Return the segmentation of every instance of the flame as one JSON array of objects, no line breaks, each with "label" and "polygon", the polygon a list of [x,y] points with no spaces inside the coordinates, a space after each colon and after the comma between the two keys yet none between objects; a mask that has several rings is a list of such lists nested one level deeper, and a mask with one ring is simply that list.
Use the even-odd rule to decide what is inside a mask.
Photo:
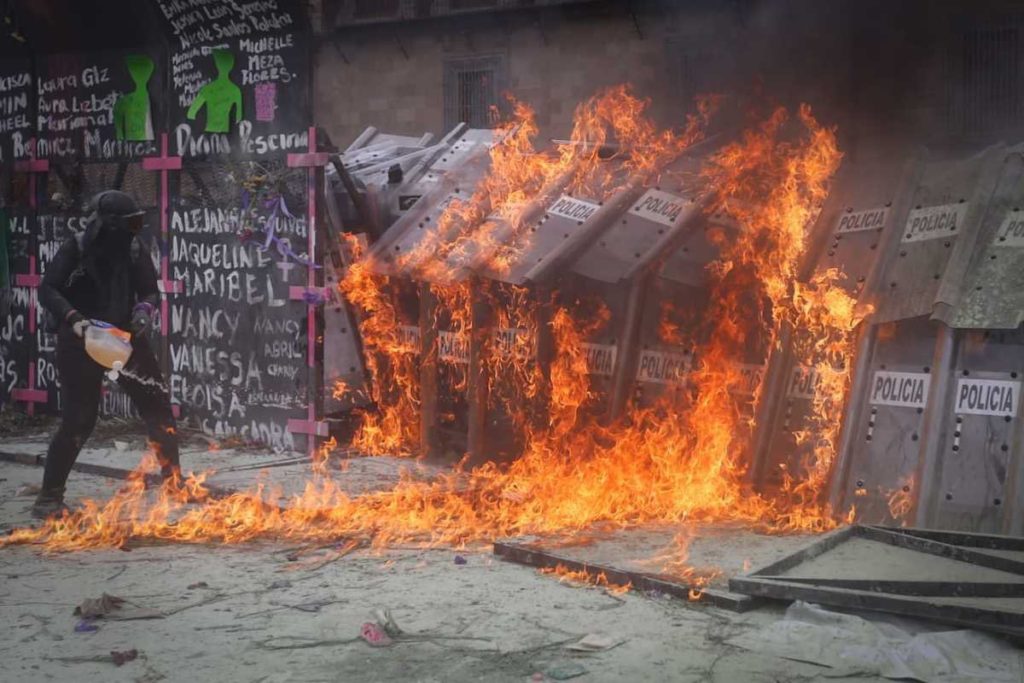
[{"label": "flame", "polygon": [[[391,278],[378,276],[373,273],[366,260],[354,262],[339,285],[341,290],[358,312],[360,332],[364,347],[364,356],[368,373],[373,378],[370,388],[370,397],[377,411],[363,411],[361,425],[352,442],[353,446],[369,453],[407,454],[412,452],[418,434],[419,396],[419,351],[404,330],[395,295],[391,287]],[[360,256],[360,245],[353,243],[353,250]],[[345,394],[335,392],[335,399]]]},{"label": "flame", "polygon": [[562,564],[558,564],[554,567],[547,567],[538,569],[538,574],[555,576],[560,583],[567,583],[582,586],[602,588],[612,595],[621,595],[628,592],[632,589],[632,583],[620,584],[613,583],[608,580],[605,572],[592,573],[585,569],[571,570]]},{"label": "flame", "polygon": [[[580,530],[598,521],[621,527],[654,522],[682,525],[673,573],[691,583],[695,600],[717,573],[687,566],[691,525],[732,519],[774,532],[829,529],[840,523],[822,499],[837,444],[838,415],[849,384],[853,329],[866,313],[841,286],[834,270],[801,277],[811,228],[841,158],[832,129],[819,125],[806,106],[793,118],[780,108],[707,159],[701,176],[713,193],[711,209],[728,215],[735,227],[713,232],[721,254],[708,268],[710,304],[692,330],[668,309],[662,311],[661,339],[692,344],[697,353],[687,392],[669,393],[649,407],[631,405],[624,418],[611,424],[590,409],[599,396],[587,368],[586,343],[608,328],[613,314],[603,303],[467,278],[451,265],[471,258],[500,271],[529,243],[522,220],[534,201],[560,192],[578,192],[601,201],[623,185],[622,174],[600,160],[599,151],[614,145],[613,157],[628,176],[648,179],[700,137],[716,100],[704,100],[682,131],[660,131],[645,117],[646,104],[623,87],[602,92],[578,107],[571,141],[548,153],[534,150],[535,122],[531,110],[518,101],[490,153],[490,171],[468,200],[451,202],[421,247],[400,260],[431,283],[419,291],[437,301],[419,327],[463,335],[479,350],[490,403],[511,415],[522,451],[506,468],[490,462],[423,481],[407,473],[391,490],[350,496],[325,472],[330,443],[319,451],[305,488],[278,507],[280,493],[263,485],[216,500],[205,495],[201,476],[182,483],[192,498],[184,500],[169,488],[153,493],[138,487],[34,529],[19,529],[1,543],[41,543],[54,550],[117,546],[138,537],[187,542],[242,542],[260,538],[319,540],[353,537],[377,547],[400,541],[457,545],[496,537]],[[420,364],[440,360],[417,347],[400,302],[411,293],[409,281],[378,274],[364,257],[348,268],[339,287],[357,312],[375,409],[365,411],[352,446],[368,453],[415,454],[420,436]],[[821,378],[801,462],[787,468],[782,490],[754,493],[745,480],[753,418],[737,390],[749,384],[739,365],[754,354],[762,364],[788,330],[798,359],[815,367]],[[555,346],[546,369],[533,360],[532,342],[543,330]],[[442,363],[456,394],[467,389],[466,370],[457,363]],[[486,334],[493,330],[516,330],[504,345]],[[488,307],[494,320],[484,322],[476,312]]]},{"label": "flame", "polygon": [[346,395],[349,391],[349,386],[344,380],[336,379],[332,389],[332,398],[336,399],[340,399]]},{"label": "flame", "polygon": [[913,508],[915,494],[913,493],[915,486],[915,478],[912,473],[902,483],[899,487],[888,492],[887,501],[890,516],[902,526],[907,526],[909,514]]}]

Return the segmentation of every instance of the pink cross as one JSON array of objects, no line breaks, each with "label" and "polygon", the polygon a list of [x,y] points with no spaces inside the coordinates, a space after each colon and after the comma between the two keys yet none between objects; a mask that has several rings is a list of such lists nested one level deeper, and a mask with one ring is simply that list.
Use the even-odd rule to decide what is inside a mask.
[{"label": "pink cross", "polygon": [[[34,174],[49,172],[49,163],[47,159],[35,159],[33,151],[33,156],[26,160],[14,161],[14,170],[18,172],[26,172]],[[30,184],[34,190],[35,175],[30,176]],[[35,206],[35,199],[34,194],[30,198],[30,202],[33,207]]]},{"label": "pink cross", "polygon": [[[295,434],[301,434],[312,435],[322,437],[327,437],[329,433],[327,422],[321,421],[316,421],[315,415],[306,419],[292,419],[288,420],[287,427],[288,431]],[[315,450],[315,443],[313,439],[310,439],[310,451]]]},{"label": "pink cross", "polygon": [[307,296],[311,296],[318,300],[322,300],[326,293],[326,288],[322,287],[289,286],[289,299],[294,301],[299,300],[307,300]]},{"label": "pink cross", "polygon": [[[43,280],[37,270],[37,261],[34,255],[29,257],[29,274],[15,274],[15,286],[30,288],[30,297],[28,321],[30,334],[35,337],[36,329],[37,303],[37,290]],[[47,403],[49,399],[47,391],[36,388],[36,368],[34,360],[30,354],[27,388],[12,390],[12,398],[16,401],[27,402],[27,415],[34,416],[36,403]],[[14,171],[29,173],[29,202],[32,209],[37,208],[37,174],[49,172],[49,160],[35,158],[34,149],[29,159],[14,162]]]},{"label": "pink cross", "polygon": [[[309,127],[309,151],[305,153],[292,153],[287,156],[287,165],[291,168],[307,168],[308,207],[308,223],[307,254],[311,260],[315,256],[317,169],[327,165],[329,154],[316,152],[316,127]],[[316,385],[311,383],[309,390],[307,420],[289,420],[287,429],[293,433],[324,437],[328,436],[328,427],[325,421],[317,421],[316,410],[316,398],[313,394]],[[316,312],[317,304],[310,302],[307,308],[307,364],[310,371],[310,380],[314,376],[316,352]],[[290,287],[289,295],[292,300],[303,299],[307,293],[322,291],[316,284],[315,268],[309,267],[307,271],[307,287]],[[309,452],[312,457],[316,447],[315,438],[309,438]]]},{"label": "pink cross", "polygon": [[[32,337],[36,337],[37,323],[37,290],[43,278],[37,272],[37,258],[32,254],[29,258],[29,274],[15,274],[15,286],[30,288],[30,300],[28,320],[29,333]],[[27,402],[27,415],[34,415],[36,403],[48,403],[49,399],[47,390],[36,389],[36,365],[30,357],[27,388],[11,390],[12,396],[15,401]]]},{"label": "pink cross", "polygon": [[161,277],[157,284],[159,291],[165,295],[161,299],[161,329],[165,337],[169,332],[169,303],[166,294],[180,294],[184,289],[181,281],[169,279],[169,258],[168,254],[169,244],[169,226],[168,222],[169,202],[168,171],[182,169],[182,157],[168,155],[168,141],[166,133],[161,133],[161,155],[157,157],[147,157],[142,160],[142,165],[145,170],[160,172],[160,207],[161,237],[165,247],[161,254]]}]

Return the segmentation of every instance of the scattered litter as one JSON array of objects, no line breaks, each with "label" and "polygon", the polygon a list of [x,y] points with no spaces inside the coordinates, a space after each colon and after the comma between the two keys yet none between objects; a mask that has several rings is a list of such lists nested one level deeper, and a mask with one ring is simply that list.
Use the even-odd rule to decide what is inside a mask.
[{"label": "scattered litter", "polygon": [[40,486],[36,484],[25,484],[17,489],[16,494],[17,497],[25,497],[36,496],[40,491]]},{"label": "scattered litter", "polygon": [[74,632],[79,633],[95,632],[99,630],[99,626],[93,622],[92,618],[83,618],[75,625]]},{"label": "scattered litter", "polygon": [[360,637],[370,645],[374,647],[384,647],[389,646],[394,643],[391,638],[380,625],[370,622],[365,622],[361,628]]},{"label": "scattered litter", "polygon": [[73,613],[87,619],[106,615],[118,608],[126,601],[124,599],[104,593],[101,597],[96,599],[90,598],[83,601],[80,605],[76,607]]},{"label": "scattered litter", "polygon": [[550,668],[546,671],[547,676],[554,680],[567,680],[581,676],[589,672],[582,665],[572,662],[568,662],[557,665]]},{"label": "scattered litter", "polygon": [[367,622],[362,625],[360,637],[372,646],[381,647],[390,645],[397,641],[407,642],[414,641],[453,640],[482,641],[489,642],[493,639],[484,637],[440,634],[433,632],[407,633],[400,627],[391,615],[390,610],[385,608],[379,608],[373,611],[374,622]]},{"label": "scattered litter", "polygon": [[111,658],[116,666],[121,666],[126,663],[138,659],[138,650],[133,648],[125,651],[120,651],[114,650],[110,652]]},{"label": "scattered litter", "polygon": [[1024,663],[1013,646],[993,636],[970,630],[924,632],[914,635],[890,623],[869,621],[857,616],[832,612],[799,600],[787,609],[785,617],[758,631],[743,634],[728,640],[728,644],[781,657],[830,667],[829,676],[879,676],[891,679],[910,679],[926,683],[956,681],[1020,682],[1024,677]]},{"label": "scattered litter", "polygon": [[191,590],[203,588],[209,588],[208,584],[204,581],[200,581],[187,586],[187,590]]},{"label": "scattered litter", "polygon": [[[103,617],[116,620],[129,620],[163,618],[164,614],[157,610],[138,606],[123,598],[103,593],[100,598],[88,598],[75,608],[73,614],[82,617],[83,620]],[[124,609],[123,605],[129,605],[134,609]]]},{"label": "scattered litter", "polygon": [[116,450],[122,452],[129,450],[131,444],[127,441],[119,440],[114,440],[113,444]]},{"label": "scattered litter", "polygon": [[566,645],[564,649],[581,652],[596,652],[608,650],[622,644],[626,640],[601,633],[592,633],[585,636],[577,642]]},{"label": "scattered litter", "polygon": [[467,560],[464,556],[458,555],[457,554],[454,558],[454,564],[459,565],[465,565],[467,564]]},{"label": "scattered litter", "polygon": [[373,614],[377,625],[381,627],[387,635],[393,638],[398,638],[405,634],[393,618],[389,609],[385,608],[377,608]]}]

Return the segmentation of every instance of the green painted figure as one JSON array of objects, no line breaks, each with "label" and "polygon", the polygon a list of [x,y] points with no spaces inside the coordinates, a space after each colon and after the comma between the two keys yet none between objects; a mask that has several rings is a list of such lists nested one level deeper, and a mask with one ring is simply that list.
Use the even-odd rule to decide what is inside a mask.
[{"label": "green painted figure", "polygon": [[193,121],[204,104],[206,108],[206,120],[205,133],[228,133],[232,123],[238,124],[242,116],[242,96],[240,88],[230,80],[230,73],[234,65],[234,56],[230,51],[223,49],[215,49],[212,54],[217,71],[217,77],[202,87],[187,112],[187,118]]},{"label": "green painted figure", "polygon": [[113,110],[116,140],[147,141],[154,139],[154,134],[150,106],[150,98],[148,90],[148,82],[154,71],[154,62],[146,55],[127,55],[124,63],[136,87],[132,92],[120,96],[115,103]]}]

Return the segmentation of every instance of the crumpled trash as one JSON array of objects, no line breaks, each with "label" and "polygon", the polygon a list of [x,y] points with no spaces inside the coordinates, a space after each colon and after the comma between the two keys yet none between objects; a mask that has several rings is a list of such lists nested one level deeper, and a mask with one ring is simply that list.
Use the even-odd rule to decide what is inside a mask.
[{"label": "crumpled trash", "polygon": [[554,680],[567,680],[581,676],[587,673],[587,669],[578,663],[570,662],[556,665],[549,668],[546,672],[547,676]]},{"label": "crumpled trash", "polygon": [[113,661],[116,666],[121,666],[127,662],[137,660],[139,652],[135,648],[124,651],[111,650],[110,654]]},{"label": "crumpled trash", "polygon": [[34,484],[26,484],[18,488],[15,495],[18,497],[25,497],[36,496],[40,492],[41,486]]},{"label": "crumpled trash", "polygon": [[971,681],[1018,683],[1024,679],[1024,664],[1017,649],[997,637],[971,630],[927,631],[914,634],[882,619],[870,620],[851,614],[833,612],[803,601],[796,601],[787,610],[784,618],[757,630],[738,635],[725,641],[730,645],[789,659],[831,667],[828,676],[878,676],[895,680],[913,680],[928,683],[947,683]]},{"label": "crumpled trash", "polygon": [[457,554],[454,558],[454,564],[459,565],[465,565],[467,564],[467,560],[464,556],[458,555]]},{"label": "crumpled trash", "polygon": [[99,630],[99,626],[93,622],[91,618],[86,619],[80,619],[74,628],[74,632],[79,633],[84,633],[95,632]]},{"label": "crumpled trash", "polygon": [[[164,614],[155,609],[140,607],[123,598],[103,593],[100,598],[88,598],[74,609],[73,614],[80,617],[84,620],[99,618],[107,618],[117,620],[130,620],[164,618]],[[134,609],[124,609],[123,605],[129,605]]]},{"label": "crumpled trash", "polygon": [[388,636],[395,638],[402,636],[404,632],[393,618],[389,609],[383,608],[379,608],[374,611],[373,615],[377,625],[381,627]]},{"label": "crumpled trash", "polygon": [[596,652],[608,650],[618,646],[625,642],[625,639],[615,637],[607,634],[599,633],[592,633],[586,635],[577,642],[566,645],[564,649],[580,652]]},{"label": "crumpled trash", "polygon": [[492,639],[473,635],[447,634],[431,632],[408,633],[403,630],[393,618],[389,609],[385,608],[378,608],[373,611],[372,615],[375,621],[364,623],[361,628],[360,637],[372,646],[381,647],[390,645],[397,641],[438,640],[465,640],[488,641]]},{"label": "crumpled trash", "polygon": [[394,642],[391,637],[387,634],[383,627],[378,624],[371,622],[365,622],[361,628],[360,637],[370,645],[374,647],[383,647],[390,646]]}]

